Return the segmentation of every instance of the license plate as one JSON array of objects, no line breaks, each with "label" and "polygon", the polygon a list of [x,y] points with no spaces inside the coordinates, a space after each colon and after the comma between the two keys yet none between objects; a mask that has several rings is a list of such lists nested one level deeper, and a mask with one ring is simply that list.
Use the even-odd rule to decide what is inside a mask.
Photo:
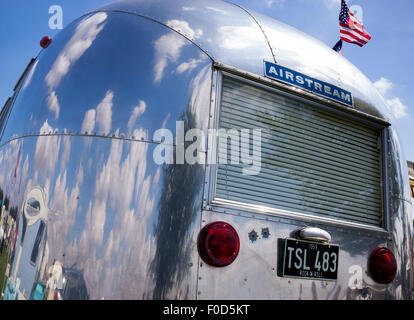
[{"label": "license plate", "polygon": [[293,239],[285,239],[285,243],[283,263],[283,271],[282,275],[285,277],[289,277],[313,279],[326,280],[336,280],[337,278],[339,251],[339,245],[323,244],[299,240]]}]

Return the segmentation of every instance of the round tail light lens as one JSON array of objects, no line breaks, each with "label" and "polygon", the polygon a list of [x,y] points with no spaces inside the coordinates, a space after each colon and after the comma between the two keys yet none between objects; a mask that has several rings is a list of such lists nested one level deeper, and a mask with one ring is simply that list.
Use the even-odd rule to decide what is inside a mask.
[{"label": "round tail light lens", "polygon": [[395,277],[397,270],[397,263],[394,255],[391,250],[384,247],[378,247],[372,251],[369,257],[368,262],[368,271],[373,280],[379,283],[383,284],[387,284],[393,281]]},{"label": "round tail light lens", "polygon": [[217,221],[208,224],[202,228],[198,237],[198,250],[201,257],[207,264],[218,267],[223,267],[232,263],[238,255],[240,244],[238,235],[235,229],[229,224],[225,222]]},{"label": "round tail light lens", "polygon": [[52,39],[50,37],[46,36],[44,37],[40,40],[40,46],[45,49],[52,43]]}]

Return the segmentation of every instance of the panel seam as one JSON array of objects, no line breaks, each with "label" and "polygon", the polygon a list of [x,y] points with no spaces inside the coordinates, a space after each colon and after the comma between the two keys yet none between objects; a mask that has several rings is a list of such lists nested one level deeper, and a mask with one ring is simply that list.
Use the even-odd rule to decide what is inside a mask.
[{"label": "panel seam", "polygon": [[104,9],[99,9],[87,13],[79,17],[78,19],[81,19],[83,17],[97,13],[103,12],[106,13],[117,13],[128,14],[143,18],[144,19],[157,23],[167,28],[181,36],[190,42],[198,48],[205,54],[213,61],[215,61],[215,58],[205,49],[188,36],[183,33],[179,30],[177,30],[171,26],[168,25],[156,19],[136,12],[130,11],[121,10],[109,9],[108,10]]},{"label": "panel seam", "polygon": [[277,62],[272,46],[271,46],[266,34],[260,23],[258,21],[247,9],[237,4],[228,1],[224,1],[237,7],[238,7],[244,11],[253,19],[260,29],[267,43],[272,55],[275,64]]}]

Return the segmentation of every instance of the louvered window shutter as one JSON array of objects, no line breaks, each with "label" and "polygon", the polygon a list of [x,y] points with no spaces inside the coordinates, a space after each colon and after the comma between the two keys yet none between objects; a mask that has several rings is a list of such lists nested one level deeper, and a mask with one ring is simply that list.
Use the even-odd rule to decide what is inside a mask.
[{"label": "louvered window shutter", "polygon": [[288,211],[378,226],[382,224],[381,156],[380,143],[380,130],[320,109],[264,89],[224,76],[219,117],[219,127],[228,132],[239,132],[243,129],[250,129],[250,140],[247,152],[253,153],[252,129],[261,129],[260,153],[261,165],[258,174],[244,174],[242,169],[246,167],[243,163],[231,163],[230,158],[231,148],[219,148],[215,198],[234,201]]}]

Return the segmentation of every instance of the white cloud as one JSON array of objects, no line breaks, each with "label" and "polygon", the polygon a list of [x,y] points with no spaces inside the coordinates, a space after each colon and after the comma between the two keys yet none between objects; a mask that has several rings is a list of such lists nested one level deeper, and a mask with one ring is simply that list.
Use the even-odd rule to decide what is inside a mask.
[{"label": "white cloud", "polygon": [[[77,27],[74,34],[64,48],[57,58],[48,74],[46,75],[45,80],[49,89],[49,94],[47,101],[49,110],[55,113],[56,120],[59,116],[60,108],[55,90],[59,85],[64,76],[68,73],[70,68],[85,52],[92,44],[95,39],[104,26],[102,23],[107,19],[107,13],[97,13],[83,20]],[[32,74],[30,74],[28,80],[24,85],[27,86],[31,79]],[[35,65],[32,71],[34,71]]]},{"label": "white cloud", "polygon": [[96,109],[96,121],[99,125],[100,131],[103,134],[109,134],[112,125],[112,109],[114,93],[110,90],[108,90],[104,98],[99,104]]},{"label": "white cloud", "polygon": [[181,34],[185,35],[188,39],[193,40],[199,38],[203,33],[202,29],[197,29],[195,30],[190,27],[187,21],[179,20],[177,20],[173,19],[175,20],[168,20],[166,24],[174,30],[175,30]]},{"label": "white cloud", "polygon": [[[67,177],[67,171],[65,170],[59,174],[54,183],[54,188],[50,203],[50,212],[49,221],[54,222],[49,224],[48,237],[55,239],[65,239],[68,235],[70,229],[74,226],[78,202],[74,200],[79,195],[80,189],[78,182],[72,189],[68,186],[70,178]],[[53,241],[60,248],[58,249],[55,245],[51,249],[55,252],[60,250],[64,252],[63,246],[65,242]]]},{"label": "white cloud", "polygon": [[167,123],[171,116],[171,113],[168,113],[166,117],[163,121],[161,127],[161,128],[165,128]]},{"label": "white cloud", "polygon": [[164,71],[168,64],[168,62],[176,62],[181,54],[182,47],[186,45],[186,43],[183,37],[174,32],[166,35],[161,36],[155,43],[156,59],[156,63],[154,67],[155,75],[153,81],[157,83],[161,81],[164,73]]},{"label": "white cloud", "polygon": [[224,15],[228,15],[228,13],[224,10],[214,7],[210,6],[207,6],[206,9],[208,9],[217,13]]},{"label": "white cloud", "polygon": [[182,63],[178,66],[176,70],[178,74],[184,73],[184,72],[193,70],[195,68],[204,60],[205,60],[207,56],[206,55],[202,53],[198,59],[191,58],[190,60]]},{"label": "white cloud", "polygon": [[88,132],[89,134],[92,133],[95,127],[95,123],[96,111],[95,109],[91,109],[86,112],[86,113],[83,120],[81,132],[83,133]]},{"label": "white cloud", "polygon": [[[0,170],[4,173],[0,175],[0,183],[2,187],[5,194],[13,194],[18,191],[12,189],[18,188],[20,184],[19,179],[27,177],[27,173],[25,167],[27,164],[27,156],[22,171],[21,166],[23,155],[23,142],[19,139],[15,140],[11,140],[5,147],[0,150]],[[9,199],[12,201],[16,201],[18,199]],[[13,176],[16,171],[16,178]],[[9,205],[12,206],[16,204],[12,203]],[[21,159],[19,160],[19,151]]]},{"label": "white cloud", "polygon": [[[55,135],[44,137],[42,136],[38,137],[36,144],[34,157],[35,169],[37,172],[41,172],[45,175],[52,175],[58,162],[58,158],[61,144],[60,141],[60,137]],[[40,129],[40,134],[49,134],[54,132],[54,129],[50,126],[46,120]]]},{"label": "white cloud", "polygon": [[[169,62],[176,63],[181,55],[181,49],[185,46],[189,44],[184,38],[175,32],[171,32],[157,39],[154,45],[155,49],[156,61],[154,68],[155,73],[154,82],[161,82],[164,72]],[[169,20],[166,24],[171,28],[191,40],[199,38],[204,32],[200,29],[193,30],[189,25],[188,22],[180,20]]]},{"label": "white cloud", "polygon": [[194,7],[191,7],[183,6],[182,9],[184,11],[195,11],[198,10]]},{"label": "white cloud", "polygon": [[409,115],[407,112],[408,107],[401,102],[400,98],[396,97],[397,98],[387,99],[386,100],[386,101],[391,109],[392,112],[396,119],[404,118],[405,117]]},{"label": "white cloud", "polygon": [[102,24],[107,18],[107,13],[98,13],[85,19],[78,25],[75,32],[55,61],[51,69],[46,76],[46,81],[49,87],[50,91],[57,87],[64,76],[68,73],[70,66],[76,62],[92,44],[95,39],[104,26]]},{"label": "white cloud", "polygon": [[36,60],[36,61],[33,66],[32,66],[30,71],[24,83],[23,88],[23,89],[27,87],[30,83],[33,76],[35,70],[37,66],[39,60]]},{"label": "white cloud", "polygon": [[95,109],[89,109],[85,114],[82,124],[81,132],[90,134],[93,133],[97,123],[99,128],[99,134],[109,134],[112,127],[112,110],[114,94],[112,90],[108,90],[105,95],[105,96]]},{"label": "white cloud", "polygon": [[48,109],[53,112],[55,113],[55,118],[57,119],[59,116],[60,111],[60,107],[57,96],[55,92],[56,91],[52,91],[47,98]]},{"label": "white cloud", "polygon": [[[155,207],[157,194],[151,189],[155,183],[159,183],[161,173],[159,167],[153,175],[149,174],[148,169],[147,157],[150,150],[148,143],[128,143],[118,140],[112,140],[109,154],[102,166],[96,172],[94,195],[86,212],[85,226],[80,237],[72,242],[67,252],[67,261],[79,261],[78,267],[83,270],[85,278],[88,282],[88,289],[91,299],[98,299],[104,296],[116,299],[129,298],[133,296],[141,297],[152,281],[148,277],[150,263],[154,254],[152,237],[147,237],[147,222]],[[112,212],[116,212],[116,216],[108,236],[104,236],[104,229]],[[133,135],[138,136],[148,136],[148,132],[140,130],[134,130]],[[134,243],[140,243],[136,246],[130,246]]]},{"label": "white cloud", "polygon": [[195,117],[195,127],[199,129],[204,130],[208,127],[208,111],[206,111],[205,106],[209,103],[210,99],[211,78],[209,75],[210,70],[211,70],[209,66],[206,66],[200,70],[196,76],[192,81],[190,86],[192,94],[190,100],[190,104],[191,112]]},{"label": "white cloud", "polygon": [[61,169],[65,168],[68,161],[69,161],[71,149],[71,141],[69,136],[63,136],[62,140],[63,145],[63,149],[61,158],[60,163]]},{"label": "white cloud", "polygon": [[393,85],[391,81],[383,77],[382,77],[374,83],[374,85],[380,93],[384,96],[392,89]]},{"label": "white cloud", "polygon": [[[321,2],[329,9],[338,9],[339,11],[341,4],[341,0],[318,0]],[[282,6],[283,5],[286,3],[286,0],[266,0],[264,1],[267,7],[270,8],[276,5]],[[311,2],[308,0],[300,0],[296,2],[300,2],[302,3],[306,2]],[[348,7],[351,8],[350,6],[350,2],[353,0],[347,0]],[[315,1],[317,0],[312,0]]]},{"label": "white cloud", "polygon": [[340,7],[340,0],[324,0],[325,5],[329,7],[330,8],[337,7],[335,6]]},{"label": "white cloud", "polygon": [[388,79],[382,77],[374,83],[374,85],[384,98],[391,113],[396,119],[400,119],[405,117],[409,115],[407,111],[408,107],[404,105],[400,98],[396,97],[389,97],[389,95],[392,90],[394,86],[392,82]]},{"label": "white cloud", "polygon": [[266,0],[266,4],[269,8],[273,6],[275,4],[280,5],[284,3],[286,1],[284,0]]},{"label": "white cloud", "polygon": [[261,46],[263,40],[262,35],[256,24],[252,24],[249,26],[223,26],[219,28],[219,33],[222,37],[220,41],[220,47],[227,49],[242,49]]}]

